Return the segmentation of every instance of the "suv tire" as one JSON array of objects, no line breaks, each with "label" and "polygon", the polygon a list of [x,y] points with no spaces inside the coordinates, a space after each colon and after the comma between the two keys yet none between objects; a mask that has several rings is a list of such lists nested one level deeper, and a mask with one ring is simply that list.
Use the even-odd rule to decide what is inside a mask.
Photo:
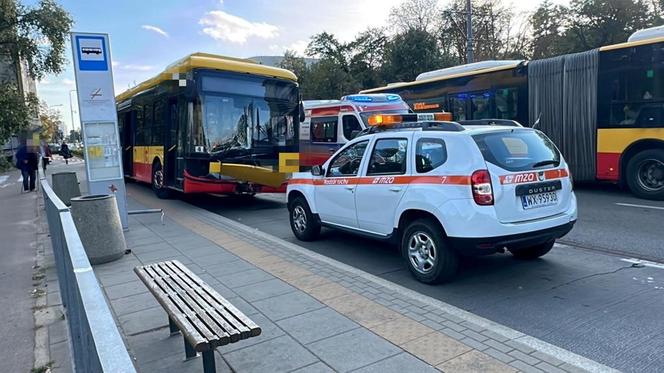
[{"label": "suv tire", "polygon": [[305,198],[301,196],[298,196],[289,204],[289,218],[292,231],[297,238],[302,241],[311,241],[317,239],[321,230],[321,226],[316,216],[311,211]]},{"label": "suv tire", "polygon": [[664,149],[650,149],[638,153],[629,159],[626,169],[626,181],[631,192],[640,198],[654,200],[664,200],[664,185],[662,185],[662,174],[664,166]]},{"label": "suv tire", "polygon": [[555,240],[551,240],[542,244],[534,246],[524,248],[512,249],[508,249],[516,259],[530,260],[536,259],[548,253],[554,246]]},{"label": "suv tire", "polygon": [[409,224],[404,231],[401,241],[401,251],[403,256],[410,271],[417,280],[424,283],[433,284],[444,282],[449,280],[453,277],[457,270],[459,261],[458,255],[449,244],[446,240],[441,228],[439,224],[431,219],[417,219]]}]

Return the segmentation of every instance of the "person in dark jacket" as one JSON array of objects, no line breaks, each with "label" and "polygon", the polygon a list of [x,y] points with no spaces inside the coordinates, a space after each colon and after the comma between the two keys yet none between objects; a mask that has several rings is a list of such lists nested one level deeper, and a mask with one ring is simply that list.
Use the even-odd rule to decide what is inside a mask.
[{"label": "person in dark jacket", "polygon": [[52,154],[48,145],[46,142],[42,141],[41,145],[40,146],[40,153],[42,164],[43,173],[46,174],[47,165],[49,164],[52,156]]},{"label": "person in dark jacket", "polygon": [[63,157],[65,160],[66,164],[68,164],[68,160],[73,157],[72,156],[71,152],[66,142],[63,142],[61,145],[60,149],[60,153]]},{"label": "person in dark jacket", "polygon": [[20,169],[23,177],[23,191],[35,191],[36,175],[36,171],[39,166],[39,154],[37,151],[36,147],[31,146],[27,146],[25,141],[19,148],[16,155],[16,167]]}]

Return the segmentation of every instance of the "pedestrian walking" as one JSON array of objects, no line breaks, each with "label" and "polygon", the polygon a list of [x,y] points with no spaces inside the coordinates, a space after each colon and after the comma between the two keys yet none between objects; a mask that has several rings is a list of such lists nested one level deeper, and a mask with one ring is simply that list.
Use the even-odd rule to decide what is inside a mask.
[{"label": "pedestrian walking", "polygon": [[42,141],[40,148],[40,152],[43,172],[45,175],[47,167],[51,160],[52,154],[48,145],[46,142]]},{"label": "pedestrian walking", "polygon": [[72,156],[71,152],[66,142],[63,142],[61,145],[60,149],[60,153],[63,157],[65,160],[66,164],[68,164],[68,160],[73,157]]},{"label": "pedestrian walking", "polygon": [[21,170],[23,181],[23,191],[35,191],[36,175],[36,171],[39,166],[39,156],[37,148],[33,146],[28,146],[24,140],[18,150],[16,156],[16,167]]}]

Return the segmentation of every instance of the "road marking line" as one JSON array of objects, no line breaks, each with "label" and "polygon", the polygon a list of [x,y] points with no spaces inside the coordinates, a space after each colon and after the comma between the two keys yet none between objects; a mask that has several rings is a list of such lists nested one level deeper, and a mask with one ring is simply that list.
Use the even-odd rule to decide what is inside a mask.
[{"label": "road marking line", "polygon": [[620,260],[624,262],[635,264],[640,264],[644,266],[649,267],[661,269],[664,269],[664,263],[661,263],[644,260],[633,258],[621,258]]},{"label": "road marking line", "polygon": [[664,210],[664,207],[655,206],[643,205],[636,204],[622,203],[615,203],[616,205],[628,207],[633,207],[650,209],[663,210]]}]

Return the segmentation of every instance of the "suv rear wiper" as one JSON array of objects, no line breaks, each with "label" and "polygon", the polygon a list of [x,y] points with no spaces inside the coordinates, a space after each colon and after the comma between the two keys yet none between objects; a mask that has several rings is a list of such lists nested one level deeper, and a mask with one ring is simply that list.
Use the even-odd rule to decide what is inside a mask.
[{"label": "suv rear wiper", "polygon": [[559,161],[557,160],[552,159],[548,160],[545,160],[537,162],[531,166],[533,167],[534,168],[535,168],[547,165],[555,165],[559,163]]}]

